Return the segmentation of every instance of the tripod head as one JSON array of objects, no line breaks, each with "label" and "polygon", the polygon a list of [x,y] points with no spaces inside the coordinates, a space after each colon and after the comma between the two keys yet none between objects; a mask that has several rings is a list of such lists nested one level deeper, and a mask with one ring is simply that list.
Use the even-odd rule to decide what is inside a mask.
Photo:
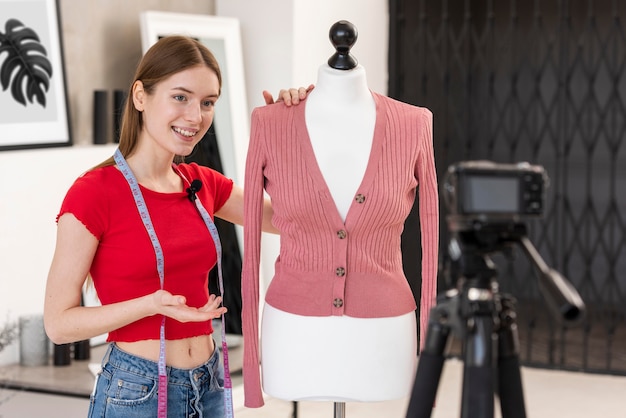
[{"label": "tripod head", "polygon": [[488,255],[503,251],[516,245],[520,246],[539,274],[539,289],[553,317],[561,324],[573,325],[579,323],[584,318],[586,309],[583,301],[578,292],[570,282],[557,271],[548,266],[527,236],[527,229],[524,223],[493,224],[485,225],[474,223],[471,229],[456,230],[452,229],[459,224],[454,219],[450,220],[452,234],[448,250],[455,267],[455,275],[471,280],[474,287],[487,288],[491,285],[486,281],[496,276],[495,267]]}]

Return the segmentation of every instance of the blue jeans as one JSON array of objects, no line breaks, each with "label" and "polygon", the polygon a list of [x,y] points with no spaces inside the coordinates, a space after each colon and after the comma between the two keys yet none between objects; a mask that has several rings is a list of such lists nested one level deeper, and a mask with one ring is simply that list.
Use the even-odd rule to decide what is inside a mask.
[{"label": "blue jeans", "polygon": [[[157,391],[158,387],[158,363],[124,352],[113,343],[109,347],[103,361],[102,371],[98,374],[90,402],[89,418],[157,417],[158,403]],[[216,346],[215,352],[205,364],[192,369],[182,369],[167,367],[168,381],[168,418],[224,418],[224,371],[220,359],[219,351]]]}]

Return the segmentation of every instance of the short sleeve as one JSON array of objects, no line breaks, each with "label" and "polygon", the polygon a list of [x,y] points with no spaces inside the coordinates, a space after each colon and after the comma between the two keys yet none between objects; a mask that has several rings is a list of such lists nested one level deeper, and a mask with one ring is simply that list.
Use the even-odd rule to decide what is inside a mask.
[{"label": "short sleeve", "polygon": [[75,180],[68,190],[62,202],[60,210],[56,218],[56,222],[63,215],[67,213],[72,213],[99,241],[107,227],[107,219],[108,205],[104,190],[100,182],[99,177],[101,177],[103,168],[93,171],[88,171]]},{"label": "short sleeve", "polygon": [[214,186],[215,193],[214,197],[215,201],[215,205],[214,210],[217,212],[226,202],[230,196],[232,192],[233,186],[233,181],[229,178],[214,170],[209,169],[210,175],[212,179]]}]

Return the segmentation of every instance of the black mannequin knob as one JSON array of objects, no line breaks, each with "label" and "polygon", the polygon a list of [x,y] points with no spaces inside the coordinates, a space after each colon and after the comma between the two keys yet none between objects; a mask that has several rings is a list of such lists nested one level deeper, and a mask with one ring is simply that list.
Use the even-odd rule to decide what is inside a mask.
[{"label": "black mannequin knob", "polygon": [[331,56],[328,61],[328,65],[334,69],[343,70],[349,70],[355,68],[359,62],[350,54],[350,50],[356,42],[358,35],[356,27],[351,23],[345,20],[341,20],[332,25],[329,32],[329,38],[335,49],[336,53]]}]

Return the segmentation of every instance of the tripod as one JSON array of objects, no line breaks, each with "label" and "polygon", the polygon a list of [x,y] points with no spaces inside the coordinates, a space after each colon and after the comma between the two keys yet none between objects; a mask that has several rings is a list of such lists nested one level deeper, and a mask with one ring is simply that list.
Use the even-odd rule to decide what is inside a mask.
[{"label": "tripod", "polygon": [[438,297],[437,304],[430,312],[425,344],[421,353],[413,389],[407,412],[407,418],[430,418],[435,401],[436,393],[445,359],[444,354],[450,336],[454,335],[462,341],[464,363],[461,414],[462,418],[494,418],[494,395],[498,394],[503,418],[525,418],[526,414],[519,360],[519,346],[514,297],[499,292],[496,269],[488,254],[502,250],[513,243],[519,243],[541,274],[540,288],[553,312],[562,320],[571,322],[580,320],[585,307],[575,289],[561,276],[545,264],[526,236],[526,229],[522,223],[471,228],[454,233],[449,246],[450,255],[458,270],[457,287],[446,292]]}]

